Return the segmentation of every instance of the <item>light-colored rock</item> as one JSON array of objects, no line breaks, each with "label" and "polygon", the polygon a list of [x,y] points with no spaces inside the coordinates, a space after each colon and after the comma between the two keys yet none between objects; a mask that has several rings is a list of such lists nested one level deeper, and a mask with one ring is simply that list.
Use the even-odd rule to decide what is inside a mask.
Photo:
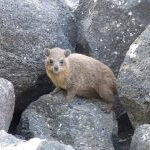
[{"label": "light-colored rock", "polygon": [[8,131],[13,115],[15,103],[15,99],[14,88],[12,84],[12,83],[5,79],[1,78],[0,79],[0,130],[4,130]]},{"label": "light-colored rock", "polygon": [[72,11],[75,11],[79,5],[79,1],[81,0],[59,0],[62,2],[66,5],[71,8]]},{"label": "light-colored rock", "polygon": [[146,124],[139,126],[135,131],[134,135],[133,135],[131,144],[130,149],[131,150],[150,150],[150,124]]},{"label": "light-colored rock", "polygon": [[129,113],[130,118],[134,126],[142,125],[142,124],[146,123],[150,123],[150,72],[150,26],[148,26],[148,27],[135,41],[130,47],[129,51],[127,53],[124,61],[119,72],[118,78],[118,82],[119,96],[122,103],[126,108]]},{"label": "light-colored rock", "polygon": [[48,141],[44,139],[35,138],[31,139],[28,141],[23,140],[19,139],[12,135],[5,132],[6,131],[1,130],[0,133],[0,150],[74,150],[71,146],[65,145],[59,142],[55,141]]},{"label": "light-colored rock", "polygon": [[105,149],[114,150],[114,148],[111,139],[113,133],[116,128],[116,122],[113,118],[112,113],[108,114],[103,112],[101,109],[104,109],[107,105],[99,101],[93,100],[88,100],[83,98],[75,97],[70,107],[61,103],[64,96],[65,95],[61,92],[56,95],[56,96],[52,97],[51,95],[45,95],[41,97],[35,102],[34,102],[26,109],[22,115],[17,134],[24,136],[25,138],[38,137],[52,140],[54,138],[66,144],[72,145],[75,149],[80,150],[103,150]]}]

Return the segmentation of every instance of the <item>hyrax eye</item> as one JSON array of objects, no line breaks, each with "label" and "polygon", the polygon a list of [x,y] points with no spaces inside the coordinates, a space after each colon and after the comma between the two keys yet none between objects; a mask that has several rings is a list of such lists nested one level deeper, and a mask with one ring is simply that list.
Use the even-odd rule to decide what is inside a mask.
[{"label": "hyrax eye", "polygon": [[63,65],[64,64],[64,60],[60,60],[60,64]]},{"label": "hyrax eye", "polygon": [[53,60],[51,59],[49,60],[50,64],[53,64]]}]

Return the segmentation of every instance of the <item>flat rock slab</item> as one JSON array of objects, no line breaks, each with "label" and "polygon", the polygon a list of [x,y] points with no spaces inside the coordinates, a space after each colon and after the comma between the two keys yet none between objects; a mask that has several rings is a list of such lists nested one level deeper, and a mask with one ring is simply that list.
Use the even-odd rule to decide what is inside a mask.
[{"label": "flat rock slab", "polygon": [[1,78],[0,79],[0,130],[4,130],[8,131],[13,115],[15,103],[15,99],[14,88],[12,84],[12,83],[5,79]]},{"label": "flat rock slab", "polygon": [[62,100],[65,94],[61,92],[54,96],[49,95],[45,95],[41,97],[35,102],[34,102],[26,109],[22,115],[17,134],[24,136],[25,138],[38,137],[48,139],[55,139],[62,142],[66,144],[72,145],[75,149],[80,150],[103,150],[105,149],[114,150],[113,145],[111,139],[112,134],[116,126],[116,122],[113,118],[112,113],[109,114],[105,113],[100,109],[106,109],[106,104],[99,101],[93,100],[88,100],[83,98],[75,97],[73,101],[70,106],[62,104]]},{"label": "flat rock slab", "polygon": [[134,126],[142,125],[142,124],[146,123],[150,123],[150,72],[150,26],[148,26],[146,30],[140,35],[130,47],[129,51],[127,53],[124,61],[120,69],[118,77],[118,82],[119,96],[122,103],[126,108],[129,113],[129,116]]}]

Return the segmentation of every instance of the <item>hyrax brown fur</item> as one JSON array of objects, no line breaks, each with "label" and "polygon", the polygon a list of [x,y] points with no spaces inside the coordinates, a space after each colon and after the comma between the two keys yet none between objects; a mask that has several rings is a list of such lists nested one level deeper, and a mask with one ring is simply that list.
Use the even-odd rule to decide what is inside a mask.
[{"label": "hyrax brown fur", "polygon": [[110,68],[101,62],[91,57],[86,56],[81,54],[73,53],[75,54],[70,54],[70,51],[59,48],[55,48],[51,49],[48,49],[47,54],[47,58],[46,56],[45,63],[46,71],[48,76],[52,81],[55,84],[56,88],[52,93],[52,94],[56,92],[60,89],[64,89],[67,91],[67,95],[65,99],[66,104],[67,103],[71,102],[71,101],[75,95],[83,96],[84,97],[95,97],[93,98],[101,97],[104,101],[110,103],[111,105],[114,101],[114,96],[116,92],[116,82],[115,77],[113,73]]}]

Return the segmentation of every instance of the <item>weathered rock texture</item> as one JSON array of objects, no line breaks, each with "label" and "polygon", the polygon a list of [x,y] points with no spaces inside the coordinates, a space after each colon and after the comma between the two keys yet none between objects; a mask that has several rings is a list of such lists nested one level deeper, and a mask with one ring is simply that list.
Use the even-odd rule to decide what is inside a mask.
[{"label": "weathered rock texture", "polygon": [[145,28],[145,27],[150,21],[150,2],[146,1],[116,0],[89,0],[87,3],[87,0],[80,0],[77,8],[75,11],[77,19],[78,27],[78,38],[77,51],[90,55],[96,58],[102,60],[106,64],[112,68],[116,74],[118,73],[120,66],[129,47],[132,43]]},{"label": "weathered rock texture", "polygon": [[[74,49],[75,45],[75,39],[76,35],[74,19],[73,15],[68,8],[63,5],[59,0],[41,0],[43,1],[37,0],[32,1],[24,0],[0,0],[0,73],[1,77],[4,77],[9,80],[14,84],[17,101],[16,105],[17,109],[23,109],[31,100],[35,95],[39,95],[47,90],[44,86],[45,82],[43,81],[43,77],[45,73],[44,65],[43,61],[44,57],[44,48],[49,47],[49,48],[57,46],[64,48]],[[32,91],[33,95],[29,95],[34,88],[39,92]],[[40,86],[45,88],[36,89]],[[23,93],[26,93],[22,96],[19,96]],[[30,90],[30,92],[27,91]]]},{"label": "weathered rock texture", "polygon": [[139,126],[135,131],[134,135],[133,135],[131,144],[130,149],[131,150],[150,150],[150,124],[146,124]]},{"label": "weathered rock texture", "polygon": [[0,149],[3,150],[75,150],[70,146],[66,145],[59,143],[61,142],[53,141],[48,141],[44,139],[35,138],[31,139],[28,141],[23,140],[19,139],[14,136],[10,134],[7,134],[5,131],[1,130],[0,133]]},{"label": "weathered rock texture", "polygon": [[4,130],[8,131],[10,123],[12,119],[14,110],[15,103],[15,99],[14,88],[12,84],[12,83],[5,79],[1,78],[0,79],[0,130]]},{"label": "weathered rock texture", "polygon": [[105,149],[114,150],[113,145],[111,139],[112,133],[116,128],[116,123],[113,119],[113,115],[104,113],[101,109],[107,106],[99,101],[95,101],[91,102],[92,101],[83,98],[75,97],[73,103],[72,101],[71,106],[63,105],[62,102],[63,97],[64,97],[62,93],[58,93],[57,95],[53,97],[50,95],[45,95],[41,97],[37,101],[32,103],[24,112],[22,115],[20,124],[19,124],[17,133],[27,138],[36,137],[44,138],[49,139],[55,139],[62,142],[66,144],[72,145],[75,149],[80,150],[103,150]]},{"label": "weathered rock texture", "polygon": [[124,61],[121,67],[118,77],[118,82],[119,96],[123,105],[124,105],[129,113],[132,123],[136,126],[146,123],[150,123],[150,72],[150,26],[148,26],[148,27],[135,41],[130,47],[129,51],[127,53]]}]

